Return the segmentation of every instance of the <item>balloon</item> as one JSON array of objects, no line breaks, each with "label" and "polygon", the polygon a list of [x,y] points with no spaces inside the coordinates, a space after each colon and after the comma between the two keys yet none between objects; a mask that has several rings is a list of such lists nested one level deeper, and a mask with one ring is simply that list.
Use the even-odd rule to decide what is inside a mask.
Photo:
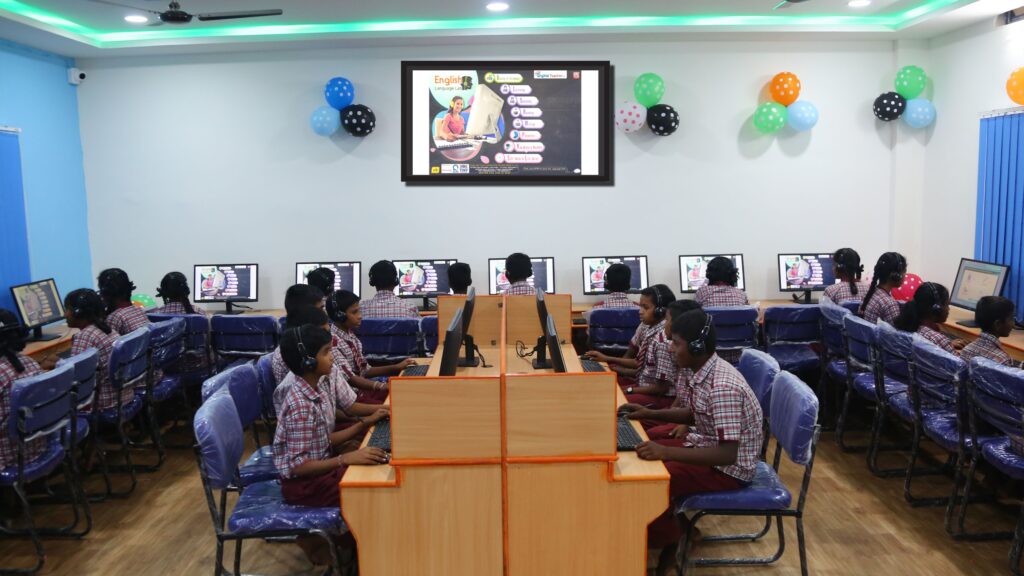
[{"label": "balloon", "polygon": [[812,129],[816,124],[819,118],[819,114],[817,108],[811,103],[805,100],[798,100],[789,106],[787,110],[788,118],[788,123],[794,130],[802,132]]},{"label": "balloon", "polygon": [[766,134],[773,133],[784,127],[787,121],[787,108],[780,104],[773,102],[765,102],[760,105],[754,113],[753,122],[756,129],[760,132]]},{"label": "balloon", "polygon": [[665,104],[659,104],[649,108],[646,118],[647,123],[653,133],[660,136],[667,136],[672,134],[678,129],[679,121],[679,115],[672,106]]},{"label": "balloon", "polygon": [[357,104],[352,104],[341,111],[341,124],[348,133],[354,136],[360,137],[364,137],[368,135],[374,130],[376,120],[374,112],[365,105]]},{"label": "balloon", "polygon": [[907,125],[913,128],[924,128],[932,124],[936,117],[936,111],[933,104],[928,100],[924,98],[917,98],[907,101],[905,113],[901,117]]},{"label": "balloon", "polygon": [[310,125],[315,133],[322,136],[331,136],[338,130],[340,123],[340,119],[338,111],[328,106],[320,106],[313,113],[310,120]]},{"label": "balloon", "polygon": [[1014,71],[1010,76],[1006,84],[1006,90],[1011,100],[1020,105],[1024,106],[1024,66]]},{"label": "balloon", "polygon": [[797,100],[800,94],[801,84],[797,76],[789,72],[783,72],[774,76],[770,85],[770,92],[773,100],[785,106],[789,106]]},{"label": "balloon", "polygon": [[325,98],[329,105],[336,110],[340,110],[351,104],[354,99],[354,86],[348,79],[341,77],[335,77],[328,81],[325,87]]},{"label": "balloon", "polygon": [[132,295],[131,299],[132,305],[143,308],[148,308],[155,307],[157,303],[154,298],[149,295],[141,293],[137,293]]},{"label": "balloon", "polygon": [[891,296],[896,300],[900,302],[908,302],[913,299],[914,295],[923,282],[921,278],[915,274],[909,273],[904,276],[902,284],[891,291]]},{"label": "balloon", "polygon": [[906,106],[906,100],[900,95],[895,92],[888,92],[882,94],[874,100],[873,109],[875,116],[881,120],[888,122],[899,118],[903,113]]},{"label": "balloon", "polygon": [[643,127],[647,113],[646,108],[634,102],[626,100],[622,102],[616,110],[615,121],[615,126],[625,133],[632,133],[638,131]]},{"label": "balloon", "polygon": [[903,67],[897,74],[895,82],[896,92],[908,100],[916,98],[924,91],[927,81],[927,77],[924,71],[920,67],[911,65]]},{"label": "balloon", "polygon": [[656,74],[652,73],[644,73],[637,78],[634,84],[634,95],[637,101],[643,106],[649,108],[659,103],[664,94],[665,90],[664,82],[662,78]]}]

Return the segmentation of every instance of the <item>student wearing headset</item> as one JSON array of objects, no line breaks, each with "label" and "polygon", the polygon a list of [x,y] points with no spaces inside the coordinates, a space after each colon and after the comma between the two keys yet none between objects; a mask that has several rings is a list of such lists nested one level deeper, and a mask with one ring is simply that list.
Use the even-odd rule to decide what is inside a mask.
[{"label": "student wearing headset", "polygon": [[[688,426],[687,435],[681,439],[669,439],[645,442],[636,447],[637,455],[642,459],[663,461],[670,474],[670,502],[677,497],[700,493],[739,489],[753,481],[762,443],[762,412],[758,400],[740,373],[716,354],[716,336],[712,318],[702,310],[691,310],[672,320],[672,346],[679,368],[693,370],[688,393],[678,400],[677,407],[664,410],[652,410],[636,404],[625,404],[619,408],[631,419],[659,420]],[[651,547],[663,547],[658,574],[666,574],[674,562],[676,547],[681,533],[671,507],[648,527],[648,542]]]},{"label": "student wearing headset", "polygon": [[[13,312],[0,307],[0,430],[4,431],[0,435],[0,470],[16,464],[17,452],[15,444],[10,438],[7,432],[10,428],[11,408],[11,391],[17,380],[37,375],[42,372],[39,365],[31,358],[21,353],[25,347],[28,330],[22,327]],[[47,440],[45,437],[30,441],[25,447],[26,463],[30,463],[45,451]]]},{"label": "student wearing headset", "polygon": [[956,354],[968,344],[965,340],[955,339],[940,331],[940,325],[947,320],[949,313],[949,291],[940,284],[932,282],[925,282],[919,286],[912,300],[903,306],[893,325],[898,329],[907,332],[914,332],[951,354]]},{"label": "student wearing headset", "polygon": [[364,302],[361,308],[363,317],[370,318],[404,317],[419,318],[420,314],[416,306],[405,303],[394,294],[394,290],[399,284],[398,272],[393,262],[386,260],[380,260],[369,269],[369,284],[378,290],[373,297]]},{"label": "student wearing headset", "polygon": [[169,272],[162,279],[155,295],[163,300],[164,306],[156,309],[151,313],[174,315],[197,314],[210,315],[205,310],[192,304],[189,299],[191,294],[186,276],[180,272]]},{"label": "student wearing headset", "polygon": [[880,256],[874,268],[871,282],[858,311],[859,315],[869,322],[876,323],[881,319],[892,324],[900,312],[900,304],[891,296],[891,291],[901,285],[907,270],[907,260],[901,254],[894,252],[887,252]]}]

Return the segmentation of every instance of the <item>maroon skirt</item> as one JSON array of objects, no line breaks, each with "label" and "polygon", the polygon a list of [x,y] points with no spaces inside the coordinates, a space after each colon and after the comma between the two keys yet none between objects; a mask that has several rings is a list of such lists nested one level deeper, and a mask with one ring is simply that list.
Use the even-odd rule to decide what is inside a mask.
[{"label": "maroon skirt", "polygon": [[339,482],[348,466],[342,466],[334,471],[316,476],[310,476],[295,478],[282,478],[281,482],[283,499],[289,504],[316,507],[331,507],[340,508],[340,491]]}]

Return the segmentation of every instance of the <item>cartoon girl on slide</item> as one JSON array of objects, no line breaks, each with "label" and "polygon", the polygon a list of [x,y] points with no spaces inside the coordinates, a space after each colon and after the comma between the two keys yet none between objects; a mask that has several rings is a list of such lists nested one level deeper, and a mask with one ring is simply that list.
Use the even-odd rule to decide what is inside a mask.
[{"label": "cartoon girl on slide", "polygon": [[462,96],[456,96],[451,99],[448,112],[441,121],[439,135],[445,140],[450,142],[457,139],[465,134],[465,122],[461,115],[464,106],[464,102]]}]

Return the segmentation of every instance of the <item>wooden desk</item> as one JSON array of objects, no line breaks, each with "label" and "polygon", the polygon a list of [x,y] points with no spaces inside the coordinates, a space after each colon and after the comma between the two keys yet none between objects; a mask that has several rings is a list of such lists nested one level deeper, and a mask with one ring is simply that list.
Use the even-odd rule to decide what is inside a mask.
[{"label": "wooden desk", "polygon": [[[956,324],[957,321],[974,319],[974,312],[964,309],[951,306],[948,319],[942,326],[945,331],[956,337],[971,341],[977,338],[982,331],[978,328],[971,328]],[[1011,357],[1017,360],[1024,360],[1024,331],[1018,330],[1013,330],[1009,337],[999,339],[1003,347]]]},{"label": "wooden desk", "polygon": [[27,343],[23,353],[38,362],[47,357],[58,354],[70,349],[72,337],[79,330],[68,327],[66,324],[60,324],[56,326],[52,325],[44,328],[43,331],[44,335],[50,335],[57,334],[61,336],[56,339],[47,341],[31,342]]}]

